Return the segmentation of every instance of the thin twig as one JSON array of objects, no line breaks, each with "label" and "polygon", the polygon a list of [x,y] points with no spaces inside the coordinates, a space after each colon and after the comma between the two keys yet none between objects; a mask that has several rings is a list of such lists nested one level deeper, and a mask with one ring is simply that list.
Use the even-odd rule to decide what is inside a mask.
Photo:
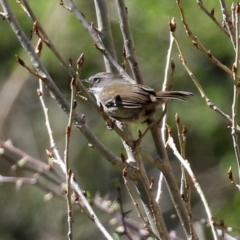
[{"label": "thin twig", "polygon": [[237,127],[238,111],[238,99],[239,95],[240,81],[238,77],[239,75],[239,66],[240,46],[240,42],[239,31],[240,25],[239,21],[240,17],[239,15],[240,9],[240,5],[239,3],[235,5],[235,27],[236,33],[235,31],[236,44],[236,48],[235,61],[232,68],[233,72],[234,85],[233,94],[232,113],[232,130],[231,132],[233,141],[233,145],[237,162],[238,166],[239,182],[240,185],[240,153],[238,139],[238,135],[236,131]]},{"label": "thin twig", "polygon": [[227,173],[228,175],[228,177],[232,184],[239,190],[240,190],[240,186],[238,182],[237,184],[235,180],[234,181],[234,176],[232,171],[232,167],[230,167]]},{"label": "thin twig", "polygon": [[[97,19],[98,26],[97,30],[101,39],[103,44],[109,52],[113,58],[117,60],[116,52],[113,43],[112,34],[109,19],[109,15],[106,0],[94,0],[95,7]],[[105,66],[107,72],[111,72],[116,73],[116,69],[110,61],[104,56],[104,60]]]},{"label": "thin twig", "polygon": [[71,93],[70,112],[68,122],[68,124],[66,128],[65,150],[64,155],[65,171],[66,181],[66,194],[68,217],[68,239],[71,240],[73,239],[73,233],[72,235],[73,225],[73,216],[71,198],[71,181],[72,173],[70,168],[69,159],[70,136],[71,135],[72,125],[73,118],[76,107],[76,102],[75,98],[76,92],[76,82],[75,78],[72,78],[71,83]]},{"label": "thin twig", "polygon": [[173,33],[175,30],[176,29],[175,22],[174,18],[170,20],[169,21],[169,45],[167,53],[167,57],[165,67],[164,80],[162,86],[162,91],[170,90],[172,88],[172,84],[173,76],[175,70],[175,66],[171,57],[172,53],[172,51],[174,40]]},{"label": "thin twig", "polygon": [[53,196],[51,197],[55,197],[60,200],[63,200],[62,195],[61,195],[52,189],[48,188],[49,187],[44,184],[41,184],[38,180],[38,178],[17,177],[13,177],[5,176],[0,175],[0,183],[15,183],[18,190],[20,188],[22,184],[26,184],[33,185],[44,191],[45,193],[50,194]]},{"label": "thin twig", "polygon": [[[180,186],[181,195],[184,201],[185,201],[189,216],[189,222],[191,233],[191,235],[193,239],[197,239],[197,236],[194,229],[193,219],[191,205],[191,194],[190,181],[190,177],[188,173],[182,164],[181,165],[182,174],[181,179],[181,188]],[[177,129],[178,133],[178,137],[180,148],[181,155],[183,159],[186,159],[186,138],[187,128],[183,126],[181,129],[180,121],[180,117],[176,114],[175,120],[176,120]]]},{"label": "thin twig", "polygon": [[229,33],[223,25],[222,27],[222,24],[218,21],[217,20],[214,15],[214,10],[213,10],[210,12],[208,11],[204,5],[202,0],[197,0],[197,3],[202,11],[218,26],[229,38],[230,36],[230,34]]},{"label": "thin twig", "polygon": [[[201,85],[194,74],[193,73],[190,69],[183,54],[177,39],[175,35],[174,36],[175,42],[179,52],[179,57],[181,62],[197,88],[201,95],[201,96],[205,101],[208,107],[209,107],[218,113],[230,124],[232,124],[232,120],[231,117],[224,112],[213,103],[208,97],[205,93]],[[236,128],[237,132],[240,132],[240,128],[238,125]]]},{"label": "thin twig", "polygon": [[151,186],[149,180],[145,178],[141,179],[143,174],[142,172],[140,175],[139,173],[138,179],[139,179],[136,185],[137,192],[139,192],[142,201],[142,205],[146,214],[148,221],[150,225],[150,230],[159,238],[165,239],[168,240],[169,238],[168,233],[163,217],[162,211],[159,205],[155,202],[155,197],[149,187]]},{"label": "thin twig", "polygon": [[160,172],[159,175],[158,186],[157,184],[158,188],[157,186],[157,192],[156,197],[155,199],[158,204],[160,204],[161,197],[162,193],[162,189],[163,181],[164,177],[162,172]]},{"label": "thin twig", "polygon": [[92,38],[94,40],[95,46],[113,65],[117,70],[121,76],[131,82],[134,82],[129,76],[117,62],[112,55],[111,55],[102,42],[101,38],[100,38],[98,33],[94,27],[88,23],[84,15],[80,12],[75,4],[72,0],[66,0],[66,1],[68,4],[68,6],[62,5],[64,7],[75,15],[76,18],[82,23],[83,27],[87,30],[89,34]]},{"label": "thin twig", "polygon": [[[95,206],[112,216],[117,221],[119,225],[122,225],[122,215],[119,211],[119,204],[115,201],[110,201],[108,195],[104,197],[103,198],[98,195],[100,194],[96,194],[96,195],[91,201]],[[158,240],[157,236],[150,230],[149,225],[150,224],[145,223],[144,224],[145,220],[144,218],[141,222],[136,221],[131,218],[126,218],[126,216],[124,220],[127,228],[131,233],[131,236],[133,232],[137,232],[139,236],[144,237],[150,237],[150,236],[154,237]],[[128,212],[125,212],[124,215],[127,215]],[[135,202],[137,205],[138,206],[137,202]],[[134,199],[131,200],[135,201]],[[126,184],[129,185],[129,184],[130,183]]]},{"label": "thin twig", "polygon": [[[52,176],[48,174],[49,172],[54,174],[56,172],[54,171],[42,171],[44,170],[38,167],[40,166],[36,165],[31,165],[27,164],[27,161],[23,158],[19,160],[8,156],[7,154],[3,153],[1,155],[2,159],[3,158],[8,162],[14,165],[14,170],[21,169],[31,173],[36,174],[43,177],[43,178],[56,185],[59,186],[62,184],[63,180],[63,175],[60,174]],[[3,148],[5,148],[4,147],[0,140],[0,147]],[[40,160],[37,161],[41,162]],[[57,179],[55,179],[56,177],[57,176]],[[6,147],[5,150],[7,150]],[[13,151],[12,153],[14,153]],[[52,166],[51,168],[53,168]],[[27,156],[27,153],[26,154]]]},{"label": "thin twig", "polygon": [[204,53],[210,60],[213,63],[224,71],[230,76],[232,77],[232,71],[225,65],[220,62],[210,51],[211,50],[207,50],[196,35],[195,36],[187,23],[184,12],[184,10],[180,3],[180,0],[177,0],[177,5],[179,9],[181,16],[181,20],[185,28],[187,35],[193,40],[192,42],[196,49]]},{"label": "thin twig", "polygon": [[[149,188],[150,183],[149,182],[145,167],[143,163],[143,159],[136,148],[134,152],[124,141],[122,141],[128,157],[126,162],[131,166],[137,166],[136,172],[130,168],[126,168],[128,171],[128,177],[137,183],[135,186],[140,197],[142,201],[145,212],[151,227],[151,231],[158,236],[164,237],[168,240],[168,234],[166,226],[163,219],[162,212],[160,208],[157,204],[154,196]],[[132,139],[132,132],[130,127],[128,124],[122,127],[127,127],[125,132],[129,134]]]},{"label": "thin twig", "polygon": [[18,2],[23,9],[32,20],[33,20],[34,24],[34,28],[35,32],[38,36],[46,45],[53,53],[56,57],[69,73],[71,77],[73,77],[75,73],[74,70],[71,65],[68,64],[61,55],[53,43],[50,39],[37,18],[31,8],[27,0],[19,0]]},{"label": "thin twig", "polygon": [[76,182],[72,176],[71,178],[71,185],[74,191],[78,194],[80,198],[83,202],[84,205],[87,209],[91,217],[91,220],[95,223],[106,238],[106,239],[110,240],[114,240],[113,238],[108,232],[99,220],[99,219],[93,210],[91,206],[83,192],[80,188],[78,184]]},{"label": "thin twig", "polygon": [[[51,171],[52,167],[50,165],[43,162],[31,156],[20,149],[14,146],[10,140],[6,141],[7,142],[0,141],[0,147],[4,148],[14,153],[20,157],[25,163],[30,163],[37,167],[37,170],[40,171]],[[61,178],[58,172],[53,171],[53,172],[57,178]],[[22,162],[21,164],[23,164],[24,163]]]},{"label": "thin twig", "polygon": [[[175,22],[174,18],[169,21],[169,30],[170,36],[169,45],[167,53],[167,56],[165,68],[164,80],[162,86],[162,91],[171,90],[172,90],[173,84],[173,78],[175,70],[175,65],[172,59],[171,60],[172,51],[174,40],[173,33],[175,30],[176,29]],[[164,103],[162,107],[164,115],[161,124],[161,133],[164,144],[166,141],[166,132],[167,112],[167,103]]]},{"label": "thin twig", "polygon": [[57,162],[57,163],[61,168],[61,169],[65,174],[65,167],[63,161],[63,160],[61,157],[54,139],[53,137],[53,133],[52,128],[50,122],[48,111],[48,109],[46,106],[43,96],[44,92],[43,83],[41,79],[39,79],[39,86],[38,95],[42,106],[45,119],[46,128],[48,133],[50,144],[50,146],[54,154],[54,157]]},{"label": "thin twig", "polygon": [[[161,134],[158,127],[156,123],[153,122],[153,123],[150,129],[152,134],[155,146],[159,157],[154,160],[153,161],[154,166],[158,168],[163,174],[164,175],[165,183],[167,186],[170,195],[175,207],[175,209],[179,218],[184,231],[187,238],[188,238],[190,234],[190,230],[188,226],[188,215],[186,207],[184,203],[181,198],[177,182],[172,170],[166,150],[165,145],[161,137]],[[143,155],[144,158],[151,162],[152,162],[152,160],[149,156]],[[144,155],[144,152],[140,153]]]},{"label": "thin twig", "polygon": [[129,64],[133,74],[134,78],[138,83],[143,84],[143,79],[141,71],[139,67],[139,64],[137,60],[135,48],[133,38],[129,24],[128,17],[128,10],[127,8],[124,0],[116,0],[116,3],[120,22],[120,26],[123,38],[126,59],[128,59]]},{"label": "thin twig", "polygon": [[122,175],[123,177],[125,186],[132,201],[134,206],[136,209],[138,216],[142,222],[143,222],[147,225],[149,225],[149,223],[145,221],[143,214],[142,214],[138,204],[135,199],[134,197],[131,189],[127,179],[126,169],[123,170],[123,175]]},{"label": "thin twig", "polygon": [[175,144],[173,139],[169,131],[169,135],[167,143],[168,145],[172,150],[174,154],[184,167],[187,171],[190,176],[195,187],[198,192],[201,199],[203,203],[208,219],[212,232],[214,240],[216,240],[218,239],[216,231],[214,224],[213,217],[212,215],[206,199],[202,190],[199,183],[197,181],[196,177],[193,172],[191,168],[189,163],[184,159],[178,151]]},{"label": "thin twig", "polygon": [[127,176],[136,183],[135,186],[140,197],[142,201],[145,212],[151,227],[151,231],[156,235],[159,237],[163,237],[167,239],[168,239],[168,234],[167,229],[165,224],[160,206],[156,203],[154,194],[153,194],[151,189],[149,188],[150,184],[143,162],[143,158],[142,157],[139,153],[138,151],[132,152],[127,150],[127,146],[123,145],[127,151],[128,157],[127,163],[128,161],[131,167],[132,164],[137,164],[137,167],[135,171],[132,170],[132,168],[126,168],[127,172]]},{"label": "thin twig", "polygon": [[224,24],[228,30],[229,34],[230,34],[230,38],[234,48],[236,48],[235,29],[234,31],[234,28],[233,23],[231,17],[231,16],[228,9],[227,10],[227,6],[225,0],[219,0],[221,8],[221,10],[223,18]]},{"label": "thin twig", "polygon": [[[65,169],[66,193],[66,199],[68,212],[67,217],[68,215],[68,239],[71,240],[73,239],[72,231],[73,217],[72,213],[71,196],[71,183],[70,185],[71,172],[69,169],[69,159],[68,161],[69,144],[70,136],[72,123],[72,119],[75,108],[74,103],[75,98],[76,86],[75,79],[71,81],[71,105],[70,103],[71,109],[70,107],[69,121],[68,125],[66,129],[66,135],[65,154],[64,159]],[[38,94],[45,114],[46,124],[49,133],[50,141],[55,150],[57,157],[58,155],[57,159],[62,168],[64,167],[61,159],[59,159],[60,155],[56,147],[52,134],[50,123],[48,116],[48,112],[43,98],[43,84],[41,79],[39,79],[39,83],[40,89],[39,87]],[[37,45],[36,49],[36,53],[40,56],[42,48],[42,39],[40,38]]]},{"label": "thin twig", "polygon": [[[169,22],[169,30],[170,35],[169,46],[168,48],[166,61],[165,68],[164,80],[162,86],[162,91],[171,90],[172,86],[173,77],[174,73],[175,67],[173,60],[171,58],[174,39],[172,35],[172,31],[174,31],[174,27],[171,22],[170,20]],[[165,142],[166,144],[166,132],[167,112],[167,103],[162,105],[163,113],[161,114],[164,114],[161,123],[161,136],[164,144]],[[163,173],[161,172],[160,171],[159,176],[158,185],[156,197],[156,202],[159,203],[160,203],[160,199],[162,190],[163,178]]]},{"label": "thin twig", "polygon": [[125,220],[126,218],[126,214],[123,209],[123,202],[121,190],[120,186],[117,187],[118,193],[118,200],[120,207],[121,216],[121,220],[123,228],[123,234],[126,235],[129,240],[133,240],[130,233],[129,232],[127,228],[127,225]]},{"label": "thin twig", "polygon": [[37,179],[35,178],[19,177],[14,177],[10,176],[12,177],[4,176],[0,175],[0,182],[3,183],[17,183],[15,184],[19,187],[22,184],[26,184],[35,185],[37,183]]}]

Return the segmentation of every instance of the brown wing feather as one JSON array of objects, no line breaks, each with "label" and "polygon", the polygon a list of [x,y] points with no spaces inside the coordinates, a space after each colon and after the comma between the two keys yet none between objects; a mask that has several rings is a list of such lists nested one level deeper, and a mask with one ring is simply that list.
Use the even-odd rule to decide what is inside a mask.
[{"label": "brown wing feather", "polygon": [[[140,108],[151,103],[150,94],[155,95],[155,94],[154,90],[148,87],[141,85],[125,84],[124,86],[129,91],[127,92],[122,90],[122,84],[119,84],[119,87],[116,83],[113,85],[106,87],[101,96],[102,101],[103,101],[107,102],[110,107],[110,105],[115,106],[129,108]],[[132,92],[131,93],[131,99],[129,99],[129,92]],[[109,95],[110,95],[115,97],[110,98],[109,99]],[[109,94],[104,94],[104,93],[108,93]]]}]

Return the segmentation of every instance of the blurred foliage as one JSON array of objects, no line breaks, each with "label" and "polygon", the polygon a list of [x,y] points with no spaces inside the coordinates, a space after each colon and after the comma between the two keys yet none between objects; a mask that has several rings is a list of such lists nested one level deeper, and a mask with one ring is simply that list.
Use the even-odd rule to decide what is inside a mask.
[{"label": "blurred foliage", "polygon": [[[239,207],[239,194],[230,184],[227,178],[227,171],[229,166],[233,166],[233,171],[237,175],[235,159],[230,132],[224,119],[207,107],[178,59],[178,52],[174,47],[173,56],[176,67],[174,89],[194,92],[195,96],[185,103],[171,102],[169,112],[168,124],[172,127],[174,137],[177,139],[174,117],[177,112],[182,122],[188,129],[187,156],[204,190],[217,221],[224,219],[226,225],[238,226],[240,212]],[[146,84],[157,89],[161,89],[169,40],[168,19],[174,17],[177,23],[176,35],[178,39],[189,66],[199,80],[210,99],[219,107],[227,113],[231,114],[231,107],[233,82],[231,78],[194,47],[185,33],[175,1],[164,0],[160,1],[134,0],[126,0],[129,17],[139,62]],[[6,21],[0,21],[0,32],[5,34],[0,38],[0,97],[1,109],[9,105],[7,111],[0,111],[0,138],[4,140],[11,139],[15,145],[33,156],[46,161],[45,149],[50,147],[43,114],[36,91],[38,87],[38,82],[36,78],[27,74],[25,70],[15,61],[15,55],[19,55],[27,64],[32,65]],[[59,239],[66,234],[66,205],[56,199],[46,203],[43,199],[44,193],[34,187],[24,186],[19,191],[15,190],[13,185],[3,185],[0,189],[1,193],[0,210],[0,239],[12,240],[17,239]],[[71,59],[75,62],[83,51],[85,55],[85,61],[82,71],[82,78],[89,77],[97,72],[104,71],[104,67],[101,54],[94,48],[94,43],[86,31],[73,15],[58,5],[56,1],[28,1],[52,41],[66,60]],[[121,172],[114,168],[94,150],[87,148],[87,142],[79,132],[74,130],[71,142],[71,166],[81,187],[88,189],[93,195],[97,192],[117,196],[113,179],[117,178],[121,179]],[[229,40],[200,9],[195,1],[182,1],[187,20],[193,32],[213,55],[230,68],[234,61],[234,51]],[[77,112],[85,114],[87,122],[99,138],[118,155],[124,151],[120,141],[114,132],[107,130],[105,124],[87,104],[79,99]],[[44,46],[42,57],[43,62],[57,85],[69,100],[70,94],[69,84],[71,78],[49,50]],[[64,150],[65,132],[67,118],[54,101],[48,96],[47,102],[55,139],[62,155]],[[117,12],[114,1],[108,0],[113,35],[119,63],[122,63],[122,55],[123,43],[119,26]],[[76,234],[84,239],[92,239],[99,234],[94,225],[85,220],[76,212],[75,220]],[[15,1],[10,1],[18,20],[29,37],[31,35],[32,23]],[[90,22],[96,22],[93,1],[78,1],[78,6]],[[193,190],[194,212],[199,219],[206,217],[197,195]],[[207,9],[215,9],[215,16],[221,22],[221,16],[219,2],[215,0],[209,0],[204,3]],[[156,155],[149,133],[141,144],[154,155]],[[167,194],[165,203],[166,207],[166,218],[174,211],[169,203]],[[170,154],[176,175],[181,171],[174,157]],[[175,228],[175,224],[170,218],[167,222],[169,230]],[[146,125],[137,125],[132,128],[137,133],[138,129],[145,129]],[[5,175],[7,171],[1,160],[1,174]],[[158,173],[153,171],[152,176],[157,179]],[[36,43],[37,39],[34,35],[31,42]],[[84,223],[85,230],[79,230]],[[235,234],[240,234],[238,228]],[[10,86],[5,88],[10,81]],[[149,173],[153,170],[149,167]]]}]

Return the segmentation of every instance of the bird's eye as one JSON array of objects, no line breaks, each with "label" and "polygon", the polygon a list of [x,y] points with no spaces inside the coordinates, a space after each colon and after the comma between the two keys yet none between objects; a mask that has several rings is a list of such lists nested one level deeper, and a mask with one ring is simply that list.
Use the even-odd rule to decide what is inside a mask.
[{"label": "bird's eye", "polygon": [[94,77],[94,83],[99,83],[100,82],[100,78],[96,77],[95,79]]}]

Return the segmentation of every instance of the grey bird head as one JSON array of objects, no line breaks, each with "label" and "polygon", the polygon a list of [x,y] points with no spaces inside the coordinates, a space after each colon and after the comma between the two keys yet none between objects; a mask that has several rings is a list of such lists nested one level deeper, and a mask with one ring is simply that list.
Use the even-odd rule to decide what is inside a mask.
[{"label": "grey bird head", "polygon": [[89,90],[94,94],[94,93],[98,93],[105,87],[110,85],[112,81],[116,81],[114,80],[119,76],[114,75],[113,73],[107,72],[101,72],[92,76],[88,79],[83,79],[84,82],[88,82],[88,83],[92,84],[92,85]]}]

